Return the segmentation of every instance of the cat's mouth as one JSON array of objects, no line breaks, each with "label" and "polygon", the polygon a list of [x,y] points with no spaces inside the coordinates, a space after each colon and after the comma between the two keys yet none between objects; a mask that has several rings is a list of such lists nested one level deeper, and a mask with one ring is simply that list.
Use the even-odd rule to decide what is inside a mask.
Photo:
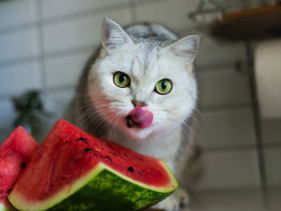
[{"label": "cat's mouth", "polygon": [[132,117],[128,115],[126,118],[127,122],[127,127],[130,128],[135,127],[139,127],[139,124],[138,123],[133,121]]},{"label": "cat's mouth", "polygon": [[148,110],[147,106],[137,106],[132,110],[126,118],[127,122],[127,127],[130,128],[134,127],[145,128],[149,127],[152,123],[153,119],[153,115],[151,111]]}]

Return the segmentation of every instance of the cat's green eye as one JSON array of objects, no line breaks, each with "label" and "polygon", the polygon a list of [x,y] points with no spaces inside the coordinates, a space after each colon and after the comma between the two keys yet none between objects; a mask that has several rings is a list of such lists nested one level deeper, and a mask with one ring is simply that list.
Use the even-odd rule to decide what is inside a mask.
[{"label": "cat's green eye", "polygon": [[161,80],[157,82],[155,87],[155,91],[160,94],[163,95],[170,93],[170,92],[172,89],[172,83],[171,81],[167,79],[162,79],[164,80]]},{"label": "cat's green eye", "polygon": [[130,79],[128,75],[124,73],[120,72],[116,72],[118,73],[115,73],[113,78],[115,85],[121,88],[124,88],[129,86],[130,84]]}]

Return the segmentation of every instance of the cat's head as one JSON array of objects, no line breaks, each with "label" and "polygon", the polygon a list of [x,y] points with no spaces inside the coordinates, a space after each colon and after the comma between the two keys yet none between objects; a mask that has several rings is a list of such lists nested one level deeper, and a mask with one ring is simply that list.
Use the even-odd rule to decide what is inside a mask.
[{"label": "cat's head", "polygon": [[[143,31],[148,30],[145,26],[139,27],[132,27],[125,31],[118,24],[111,20],[106,19],[104,24],[102,38],[102,47],[99,57],[94,64],[89,74],[88,83],[88,92],[90,99],[97,111],[107,123],[117,126],[127,134],[134,139],[144,139],[152,135],[168,133],[181,125],[191,114],[195,106],[197,95],[197,91],[196,82],[192,71],[194,59],[197,53],[199,42],[198,36],[187,36],[179,40],[175,40],[177,37],[160,25],[150,25],[150,30],[156,31],[152,34]],[[146,38],[140,38],[137,34],[147,34]],[[135,108],[139,106],[143,106],[140,108]]]}]

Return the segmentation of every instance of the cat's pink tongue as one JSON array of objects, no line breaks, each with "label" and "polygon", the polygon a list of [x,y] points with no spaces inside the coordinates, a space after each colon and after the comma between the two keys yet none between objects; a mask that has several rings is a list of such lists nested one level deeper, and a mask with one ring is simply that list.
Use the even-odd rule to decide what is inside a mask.
[{"label": "cat's pink tongue", "polygon": [[128,127],[137,126],[141,128],[145,128],[149,127],[152,123],[153,119],[153,115],[152,112],[150,112],[146,106],[137,106],[130,112],[127,118],[128,122]]}]

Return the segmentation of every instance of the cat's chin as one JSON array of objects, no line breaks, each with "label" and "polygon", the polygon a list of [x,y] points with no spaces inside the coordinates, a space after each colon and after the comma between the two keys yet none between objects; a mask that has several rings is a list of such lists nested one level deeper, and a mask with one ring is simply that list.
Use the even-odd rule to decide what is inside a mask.
[{"label": "cat's chin", "polygon": [[152,131],[152,129],[151,128],[147,128],[143,129],[138,127],[134,127],[130,128],[128,127],[124,127],[122,128],[125,133],[132,139],[138,140],[142,140],[146,139],[151,135]]}]

